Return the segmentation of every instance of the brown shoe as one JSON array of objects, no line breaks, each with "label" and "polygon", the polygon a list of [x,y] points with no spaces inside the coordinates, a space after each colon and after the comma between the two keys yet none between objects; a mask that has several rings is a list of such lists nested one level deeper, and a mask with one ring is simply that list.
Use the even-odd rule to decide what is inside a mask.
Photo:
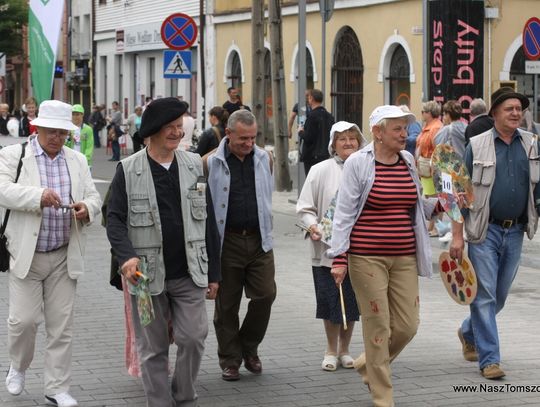
[{"label": "brown shoe", "polygon": [[458,330],[458,337],[462,345],[462,350],[463,356],[465,360],[473,362],[474,361],[478,361],[478,355],[476,350],[475,345],[466,342],[463,336],[461,327]]},{"label": "brown shoe", "polygon": [[246,369],[252,373],[257,375],[262,373],[262,364],[258,356],[248,356],[244,358],[244,364]]},{"label": "brown shoe", "polygon": [[499,364],[490,364],[482,369],[481,368],[481,373],[484,378],[492,380],[499,379],[505,376],[505,372],[500,368]]},{"label": "brown shoe", "polygon": [[234,366],[231,366],[224,368],[222,372],[222,379],[226,381],[236,381],[240,379],[240,376],[238,367]]}]

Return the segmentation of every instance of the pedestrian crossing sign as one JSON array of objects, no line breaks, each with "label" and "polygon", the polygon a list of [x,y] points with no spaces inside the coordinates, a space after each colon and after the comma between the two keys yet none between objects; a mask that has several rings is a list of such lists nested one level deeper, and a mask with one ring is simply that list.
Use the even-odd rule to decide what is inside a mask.
[{"label": "pedestrian crossing sign", "polygon": [[175,79],[188,78],[188,79],[192,77],[191,70],[191,50],[185,51],[165,50],[163,54],[163,77],[167,79]]}]

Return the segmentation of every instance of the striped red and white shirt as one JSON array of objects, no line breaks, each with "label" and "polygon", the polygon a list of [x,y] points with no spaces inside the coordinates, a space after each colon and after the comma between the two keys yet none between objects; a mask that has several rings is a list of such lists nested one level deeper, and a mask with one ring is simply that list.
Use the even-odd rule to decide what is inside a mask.
[{"label": "striped red and white shirt", "polygon": [[[416,245],[413,227],[413,213],[418,197],[415,184],[404,161],[400,158],[395,164],[387,165],[376,162],[375,167],[375,179],[365,205],[351,232],[349,249],[347,253],[362,256],[395,256],[414,255],[416,251]],[[347,266],[347,258],[345,254],[336,258],[333,263],[334,266]]]}]

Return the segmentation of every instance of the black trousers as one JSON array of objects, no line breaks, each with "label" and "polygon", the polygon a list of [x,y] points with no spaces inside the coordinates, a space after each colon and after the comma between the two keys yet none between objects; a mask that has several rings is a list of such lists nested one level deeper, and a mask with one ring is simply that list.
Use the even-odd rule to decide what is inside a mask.
[{"label": "black trousers", "polygon": [[[219,362],[222,369],[231,366],[240,367],[243,357],[258,355],[258,347],[264,338],[270,318],[272,304],[276,296],[275,273],[273,251],[264,252],[261,246],[261,239],[259,233],[245,235],[226,232],[224,238],[221,263],[222,271],[222,278],[215,303],[214,325],[218,344],[218,350]],[[244,290],[249,302],[247,312],[241,326],[239,319],[239,310]]]}]

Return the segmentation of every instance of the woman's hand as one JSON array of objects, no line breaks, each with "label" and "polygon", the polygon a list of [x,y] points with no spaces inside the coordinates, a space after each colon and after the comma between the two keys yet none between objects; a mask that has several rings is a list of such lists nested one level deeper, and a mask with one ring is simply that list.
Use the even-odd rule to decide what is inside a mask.
[{"label": "woman's hand", "polygon": [[347,267],[343,266],[339,266],[335,267],[332,267],[331,272],[332,277],[333,277],[336,284],[338,286],[343,282],[346,276],[347,272]]},{"label": "woman's hand", "polygon": [[321,240],[322,236],[317,224],[313,224],[308,228],[309,234],[310,232],[310,237],[313,241],[317,241]]}]

